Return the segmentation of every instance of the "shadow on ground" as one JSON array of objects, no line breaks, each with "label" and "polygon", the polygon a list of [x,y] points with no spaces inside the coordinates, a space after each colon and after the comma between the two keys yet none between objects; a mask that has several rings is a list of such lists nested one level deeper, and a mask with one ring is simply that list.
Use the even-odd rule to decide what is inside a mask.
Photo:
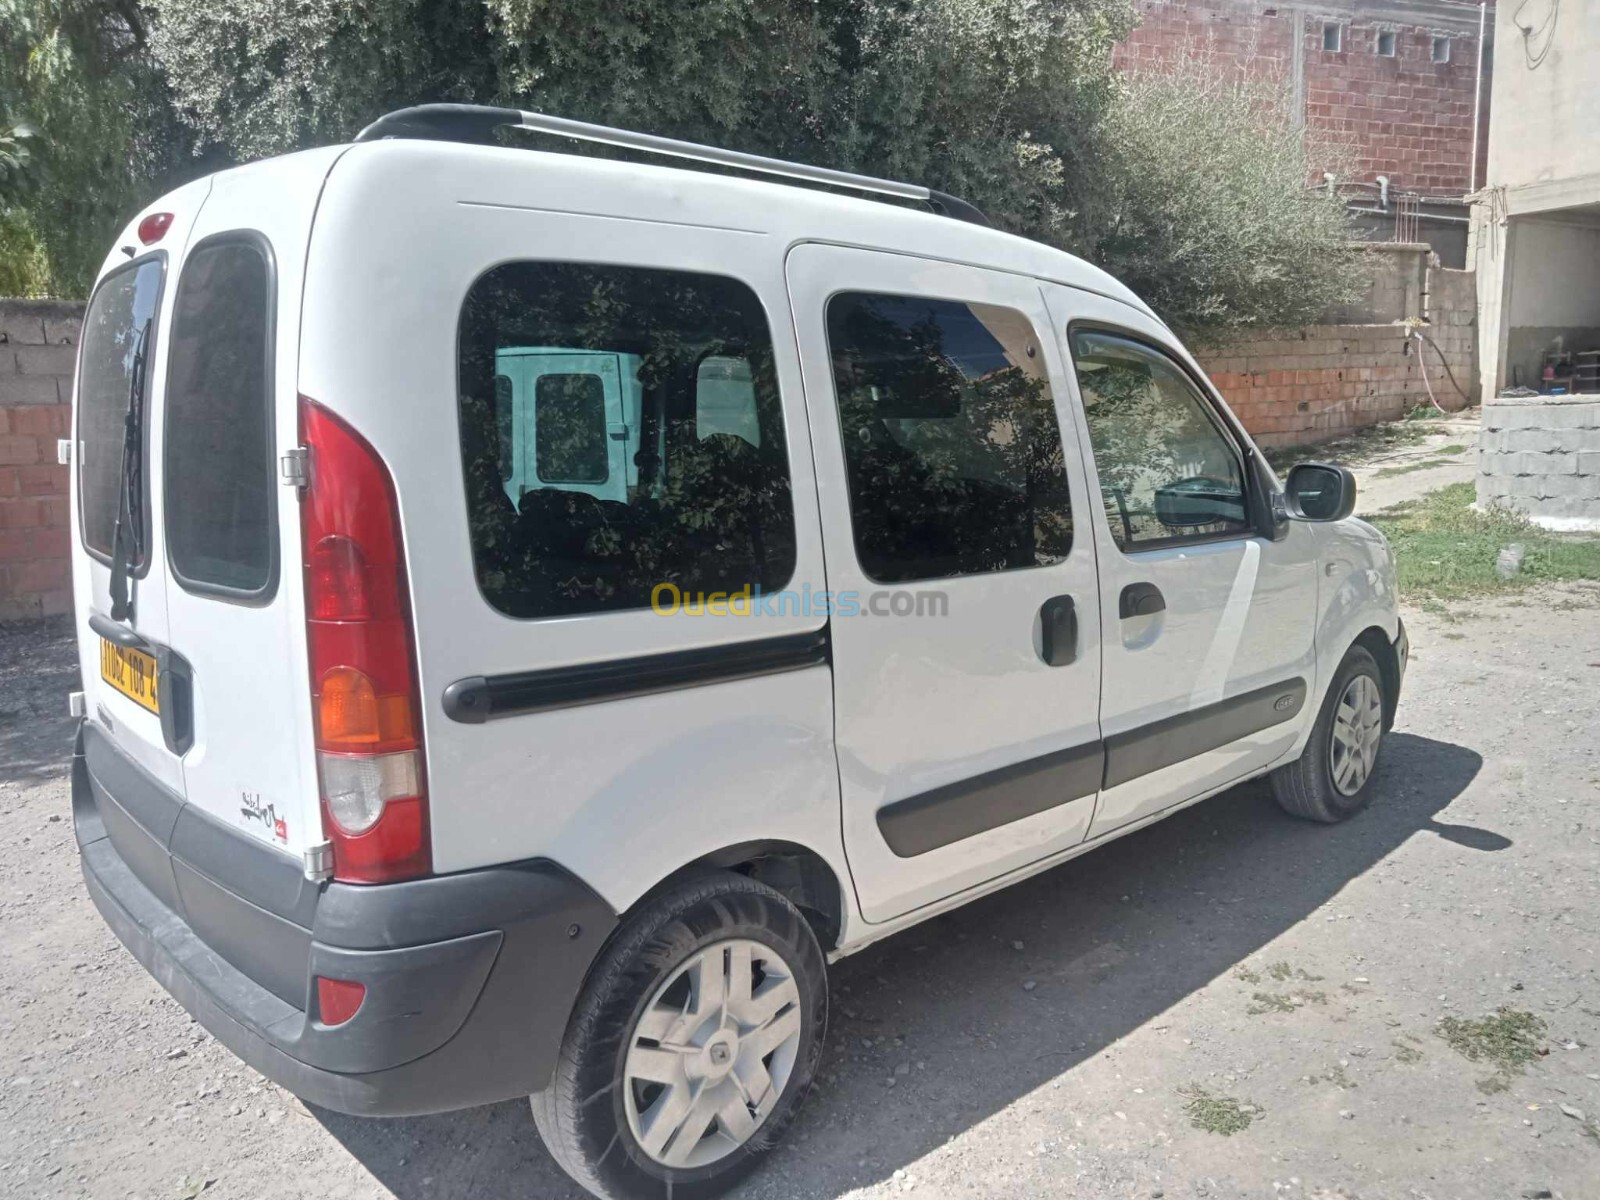
[{"label": "shadow on ground", "polygon": [[[1483,853],[1505,849],[1510,841],[1489,831],[1434,819],[1475,777],[1483,760],[1465,747],[1399,733],[1386,742],[1376,806],[1346,824],[1329,828],[1285,817],[1262,782],[1247,784],[1059,867],[838,962],[831,970],[833,1020],[821,1080],[775,1159],[742,1193],[830,1197],[885,1177],[1143,1025],[1302,921],[1344,887],[1414,836],[1439,836]],[[399,1199],[537,1197],[543,1200],[580,1196],[543,1150],[523,1101],[456,1113],[395,1121],[367,1120],[316,1110],[315,1117]],[[885,1079],[899,1062],[921,1059],[929,1069],[904,1078],[886,1103]],[[886,1042],[865,1050],[862,1039],[882,1036]]]},{"label": "shadow on ground", "polygon": [[79,687],[79,674],[71,617],[0,624],[0,783],[36,780],[65,774],[70,760],[73,724],[68,712],[68,694]]}]

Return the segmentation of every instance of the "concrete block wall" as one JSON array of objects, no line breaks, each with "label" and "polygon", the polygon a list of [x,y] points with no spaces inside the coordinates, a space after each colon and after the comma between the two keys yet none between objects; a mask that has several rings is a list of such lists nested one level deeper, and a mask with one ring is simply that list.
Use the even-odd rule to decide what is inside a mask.
[{"label": "concrete block wall", "polygon": [[1479,470],[1476,495],[1480,504],[1503,504],[1526,513],[1536,524],[1560,530],[1600,530],[1600,400],[1557,400],[1541,397],[1499,398],[1484,404],[1479,440]]},{"label": "concrete block wall", "polygon": [[1476,400],[1476,302],[1472,273],[1432,268],[1421,296],[1418,329],[1427,343],[1412,338],[1406,321],[1380,324],[1327,324],[1241,339],[1197,355],[1203,368],[1258,443],[1268,447],[1310,445],[1330,440],[1378,422],[1397,419],[1418,405],[1429,403],[1429,387],[1440,406],[1452,412]]},{"label": "concrete block wall", "polygon": [[24,619],[70,612],[68,470],[58,464],[57,440],[69,436],[71,392],[83,307],[75,302],[0,300],[0,620]]}]

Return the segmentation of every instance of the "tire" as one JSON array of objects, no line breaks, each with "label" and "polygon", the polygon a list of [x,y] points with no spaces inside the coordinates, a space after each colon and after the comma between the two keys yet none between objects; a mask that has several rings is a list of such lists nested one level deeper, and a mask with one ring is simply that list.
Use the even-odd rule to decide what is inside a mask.
[{"label": "tire", "polygon": [[758,882],[729,871],[681,881],[650,900],[618,929],[594,968],[572,1013],[551,1087],[530,1097],[534,1121],[553,1158],[577,1183],[604,1200],[693,1200],[719,1195],[753,1171],[787,1128],[811,1084],[822,1051],[827,1011],[825,958],[807,921],[785,897]]},{"label": "tire", "polygon": [[[1381,673],[1371,653],[1362,646],[1352,646],[1338,668],[1303,753],[1298,760],[1275,770],[1270,777],[1273,793],[1280,806],[1291,815],[1324,823],[1340,823],[1363,809],[1371,800],[1382,742],[1385,699]],[[1353,736],[1371,750],[1353,756],[1345,740],[1336,746],[1334,738],[1336,723],[1347,740]],[[1353,713],[1356,719],[1354,728],[1350,719]]]}]

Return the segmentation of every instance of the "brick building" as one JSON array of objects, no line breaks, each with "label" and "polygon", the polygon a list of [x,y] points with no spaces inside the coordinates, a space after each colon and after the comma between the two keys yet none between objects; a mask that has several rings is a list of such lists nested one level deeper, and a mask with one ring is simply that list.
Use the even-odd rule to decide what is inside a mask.
[{"label": "brick building", "polygon": [[[1371,239],[1430,242],[1447,266],[1464,267],[1468,213],[1465,196],[1483,180],[1494,2],[1488,0],[1480,85],[1480,8],[1476,0],[1345,0],[1326,4],[1264,0],[1135,0],[1142,23],[1118,49],[1117,61],[1125,70],[1158,69],[1183,52],[1208,52],[1284,84],[1297,117],[1308,129],[1340,143],[1346,160],[1334,181]],[[1313,183],[1337,164],[1315,164]]]}]

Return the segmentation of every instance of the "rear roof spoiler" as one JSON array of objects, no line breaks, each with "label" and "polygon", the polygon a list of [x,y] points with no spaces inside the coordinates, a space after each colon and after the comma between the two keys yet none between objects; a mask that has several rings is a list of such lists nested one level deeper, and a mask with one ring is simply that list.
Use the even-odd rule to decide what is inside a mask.
[{"label": "rear roof spoiler", "polygon": [[507,108],[458,104],[430,104],[393,111],[364,128],[353,140],[358,143],[397,138],[488,143],[497,128],[512,127],[758,173],[806,183],[825,185],[922,202],[940,215],[989,228],[992,224],[981,210],[957,197],[920,185],[884,179],[543,114]]}]

